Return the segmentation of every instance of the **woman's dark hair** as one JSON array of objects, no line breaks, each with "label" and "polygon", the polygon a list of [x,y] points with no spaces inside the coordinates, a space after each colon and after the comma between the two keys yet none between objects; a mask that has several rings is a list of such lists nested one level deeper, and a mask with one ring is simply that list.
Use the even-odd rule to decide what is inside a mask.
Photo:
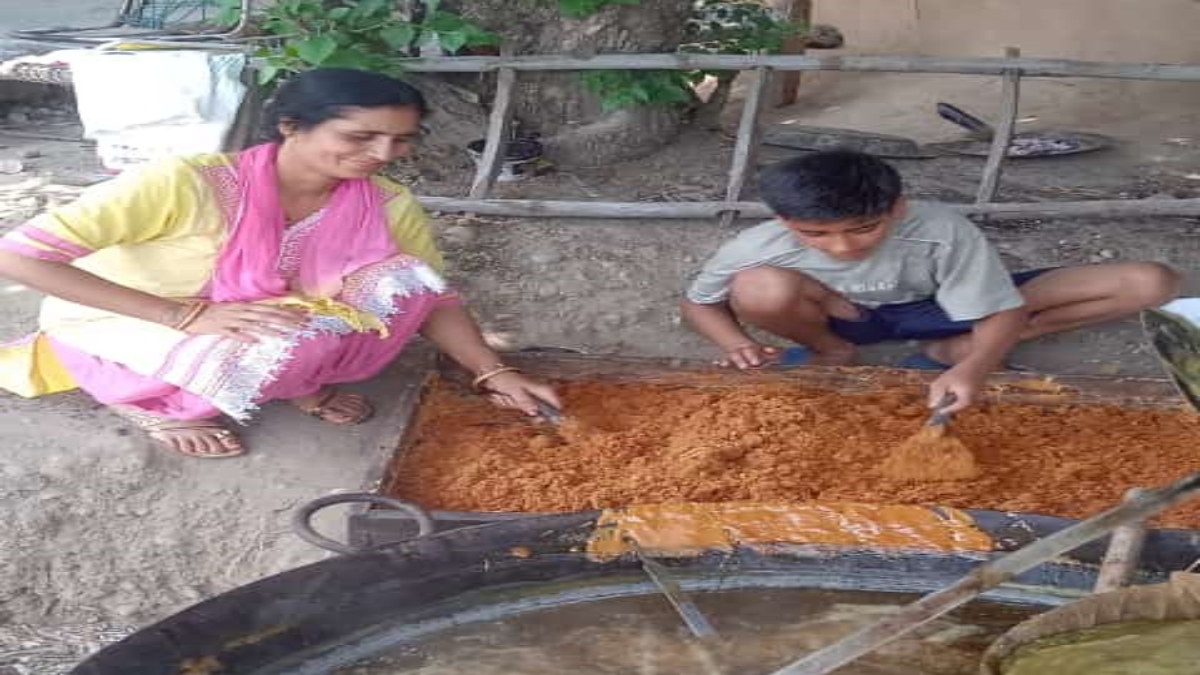
[{"label": "woman's dark hair", "polygon": [[283,140],[278,126],[283,122],[292,122],[300,129],[309,129],[329,120],[341,117],[345,109],[353,107],[364,108],[400,106],[414,106],[423,117],[429,110],[421,92],[409,84],[389,76],[360,70],[341,68],[319,68],[301,73],[284,82],[266,108],[263,123],[263,134],[270,142]]},{"label": "woman's dark hair", "polygon": [[779,216],[785,219],[820,222],[876,217],[890,211],[902,194],[902,183],[899,174],[892,166],[872,155],[851,151],[825,151],[810,154],[775,164],[764,170],[759,181],[761,198]]}]

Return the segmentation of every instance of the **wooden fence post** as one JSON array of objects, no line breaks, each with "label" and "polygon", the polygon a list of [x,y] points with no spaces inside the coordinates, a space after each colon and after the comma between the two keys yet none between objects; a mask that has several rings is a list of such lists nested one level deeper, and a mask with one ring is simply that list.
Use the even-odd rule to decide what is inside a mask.
[{"label": "wooden fence post", "polygon": [[[798,71],[788,71],[776,75],[773,85],[773,106],[784,107],[797,103],[802,72]],[[813,0],[776,0],[770,3],[782,19],[791,22],[803,23],[808,31],[811,27]],[[805,54],[808,39],[807,34],[792,35],[785,39],[781,54]]]},{"label": "wooden fence post", "polygon": [[[760,66],[751,71],[753,75],[747,90],[741,118],[740,117],[725,198],[731,204],[739,200],[745,183],[746,177],[751,168],[760,136],[760,120],[763,102],[771,80],[772,70],[766,67]],[[722,212],[721,225],[725,227],[731,225],[738,215],[736,210]]]},{"label": "wooden fence post", "polygon": [[489,193],[507,153],[516,79],[516,71],[511,68],[501,68],[498,73],[496,90],[485,139],[485,146],[469,191],[469,199],[483,199]]},{"label": "wooden fence post", "polygon": [[[1003,162],[1005,162],[1014,133],[1019,106],[1019,94],[1021,73],[1020,69],[1011,69],[1004,74],[1002,85],[1002,106],[998,123],[995,127],[994,134],[977,194],[976,203],[987,203],[993,201],[998,191]],[[1006,58],[1019,58],[1020,50],[1014,47],[1008,47],[1005,51]]]}]

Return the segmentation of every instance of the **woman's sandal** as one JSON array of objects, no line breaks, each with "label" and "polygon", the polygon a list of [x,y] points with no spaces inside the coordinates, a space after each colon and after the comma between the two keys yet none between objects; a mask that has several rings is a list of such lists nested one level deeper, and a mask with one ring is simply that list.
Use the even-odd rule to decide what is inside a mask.
[{"label": "woman's sandal", "polygon": [[[234,457],[246,454],[238,436],[213,419],[191,420],[174,420],[155,416],[135,409],[113,406],[112,410],[121,417],[132,422],[158,444],[166,448],[188,457],[203,459],[213,459]],[[225,451],[221,452],[196,452],[187,450],[190,444],[186,443],[187,439],[200,440],[214,440]]]},{"label": "woman's sandal", "polygon": [[[330,387],[313,405],[303,405],[293,402],[300,410],[325,422],[340,426],[347,426],[360,424],[371,418],[375,412],[373,407],[365,397],[358,394],[342,392]],[[336,409],[339,402],[344,403],[348,401],[356,401],[362,409],[362,413],[356,416],[349,415]]]}]

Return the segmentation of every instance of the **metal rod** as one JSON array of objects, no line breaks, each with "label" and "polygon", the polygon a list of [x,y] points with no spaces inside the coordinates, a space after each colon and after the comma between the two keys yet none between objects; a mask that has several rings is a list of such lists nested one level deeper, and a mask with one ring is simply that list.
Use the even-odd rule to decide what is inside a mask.
[{"label": "metal rod", "polygon": [[978,567],[951,586],[927,595],[885,619],[854,633],[840,641],[810,654],[772,675],[824,675],[898,638],[912,630],[972,600],[982,593],[1035,566],[1102,536],[1122,525],[1143,520],[1193,495],[1200,490],[1200,474],[1192,474],[1170,485],[1140,494],[1115,507]]},{"label": "metal rod", "polygon": [[698,639],[708,639],[716,636],[715,629],[698,607],[685,593],[666,567],[649,556],[634,539],[627,539],[629,544],[642,566],[644,571],[671,605],[692,634]]}]

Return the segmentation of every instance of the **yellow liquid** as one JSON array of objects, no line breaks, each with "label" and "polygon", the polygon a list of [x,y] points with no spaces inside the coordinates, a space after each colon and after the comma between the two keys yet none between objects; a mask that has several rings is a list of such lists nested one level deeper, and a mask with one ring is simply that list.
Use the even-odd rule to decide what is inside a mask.
[{"label": "yellow liquid", "polygon": [[1200,620],[1182,621],[1138,621],[1107,624],[1084,630],[1047,637],[1024,646],[1006,661],[1003,675],[1200,675]]}]

